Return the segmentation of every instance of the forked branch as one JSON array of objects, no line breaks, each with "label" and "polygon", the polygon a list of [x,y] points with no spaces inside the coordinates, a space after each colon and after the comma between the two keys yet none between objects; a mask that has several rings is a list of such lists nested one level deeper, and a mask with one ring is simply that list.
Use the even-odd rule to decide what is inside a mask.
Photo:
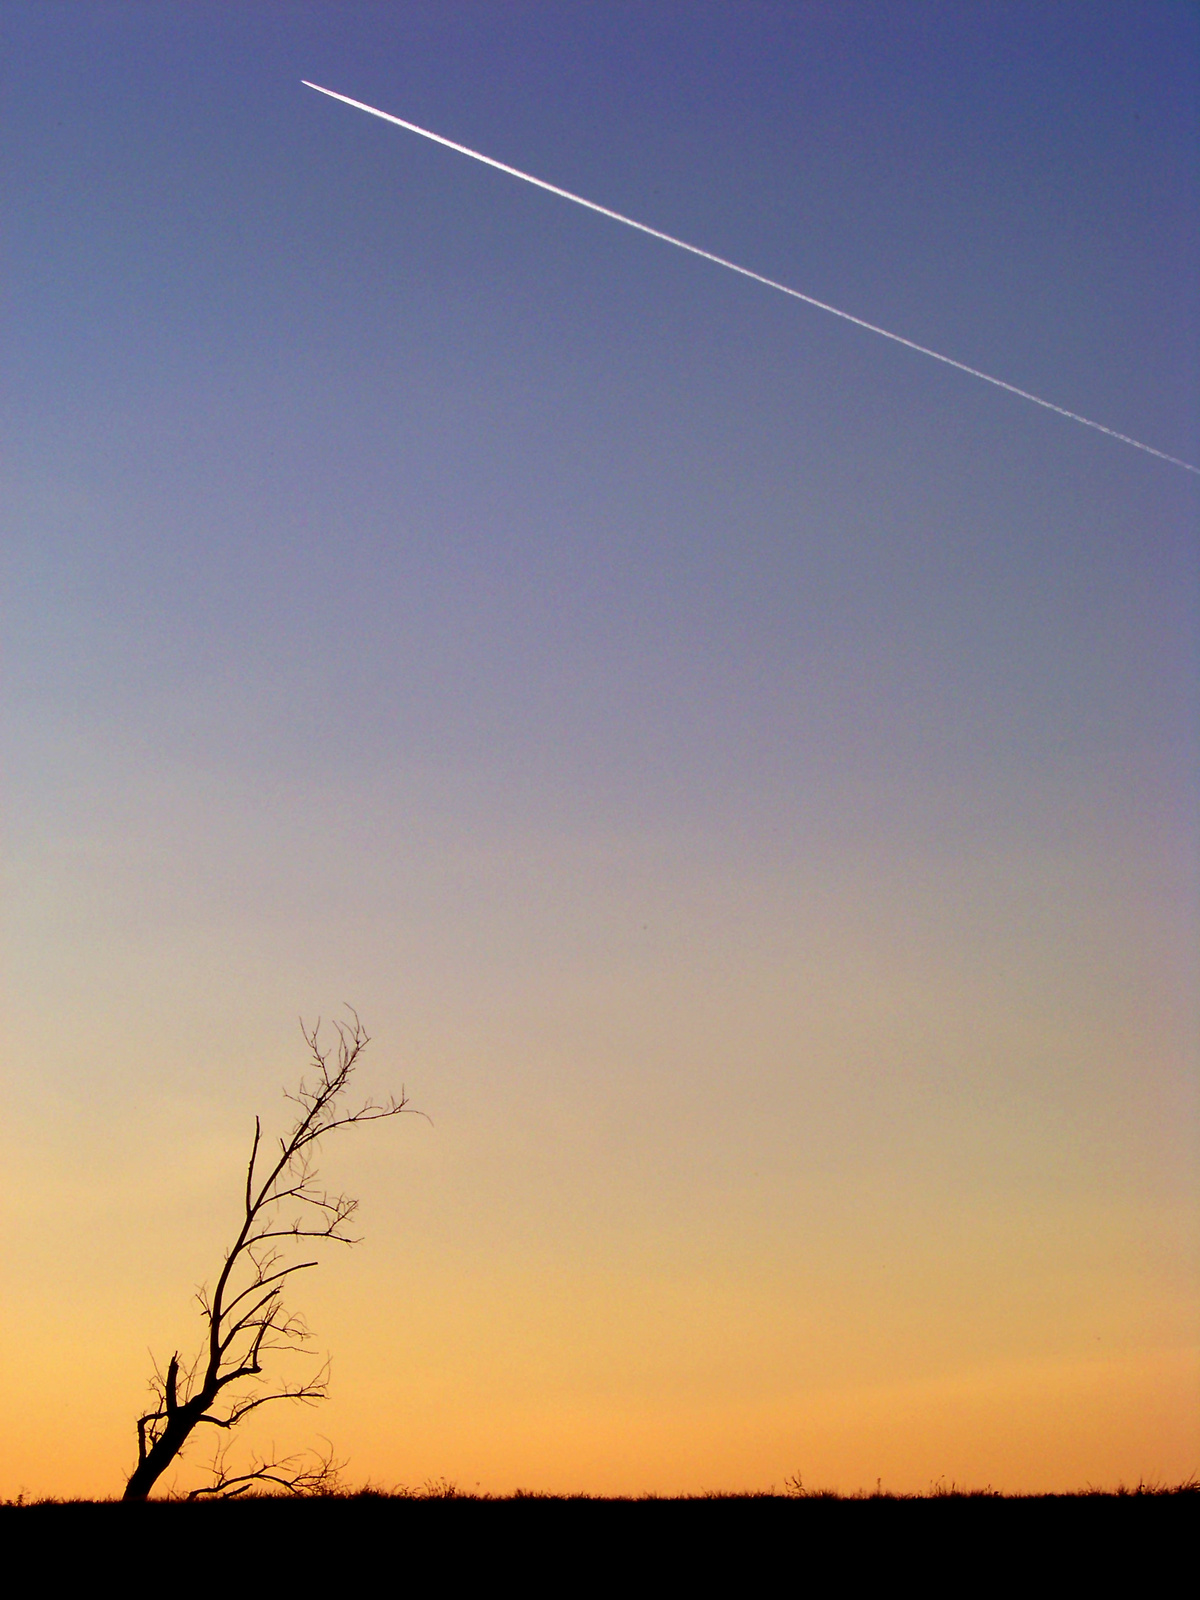
[{"label": "forked branch", "polygon": [[239,1472],[231,1471],[227,1465],[228,1445],[217,1448],[210,1466],[211,1481],[190,1491],[185,1498],[192,1501],[208,1498],[235,1498],[248,1494],[289,1494],[295,1496],[314,1496],[334,1494],[338,1491],[341,1471],[346,1463],[335,1459],[332,1446],[327,1443],[325,1452],[310,1451],[281,1457],[252,1454],[246,1468]]}]

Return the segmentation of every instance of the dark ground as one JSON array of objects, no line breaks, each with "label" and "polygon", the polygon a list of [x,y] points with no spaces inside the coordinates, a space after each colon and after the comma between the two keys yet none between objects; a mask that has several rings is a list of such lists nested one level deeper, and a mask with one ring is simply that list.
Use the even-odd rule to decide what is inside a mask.
[{"label": "dark ground", "polygon": [[179,1593],[212,1586],[231,1593],[248,1581],[336,1583],[339,1589],[399,1590],[416,1582],[451,1592],[500,1584],[547,1592],[716,1588],[751,1593],[788,1593],[833,1585],[853,1593],[901,1578],[937,1593],[998,1593],[1018,1586],[1027,1593],[1077,1593],[1084,1582],[1105,1592],[1177,1589],[1183,1573],[1195,1570],[1200,1487],[1169,1491],[1030,1497],[944,1493],[921,1497],[719,1496],[705,1498],[618,1500],[521,1495],[501,1499],[363,1494],[304,1499],[196,1503],[160,1501],[138,1506],[88,1501],[0,1506],[0,1542],[9,1561],[31,1558],[42,1581],[134,1577],[137,1590],[165,1569]]}]

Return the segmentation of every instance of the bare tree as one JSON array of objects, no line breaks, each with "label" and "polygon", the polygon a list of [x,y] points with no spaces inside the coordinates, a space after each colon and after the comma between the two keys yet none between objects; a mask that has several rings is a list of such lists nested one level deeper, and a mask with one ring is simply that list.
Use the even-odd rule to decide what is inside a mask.
[{"label": "bare tree", "polygon": [[[124,1490],[124,1500],[143,1501],[198,1427],[208,1425],[228,1435],[248,1414],[278,1400],[318,1403],[327,1393],[328,1363],[308,1381],[272,1383],[262,1377],[267,1356],[303,1353],[312,1335],[302,1317],[284,1307],[285,1290],[292,1275],[317,1265],[315,1260],[287,1260],[287,1247],[308,1240],[332,1240],[348,1245],[359,1242],[349,1229],[358,1201],[321,1188],[315,1165],[317,1141],[340,1129],[410,1111],[404,1092],[382,1104],[369,1101],[349,1111],[342,1100],[368,1036],[354,1012],[351,1024],[336,1023],[336,1045],[324,1049],[319,1039],[320,1024],[302,1031],[310,1052],[309,1075],[288,1098],[297,1109],[294,1126],[269,1156],[263,1147],[261,1122],[257,1117],[244,1185],[242,1223],[211,1292],[203,1288],[197,1293],[206,1329],[202,1349],[186,1367],[175,1351],[163,1373],[157,1366],[150,1386],[155,1402],[137,1421],[138,1460]],[[224,1446],[217,1446],[209,1495],[241,1493],[256,1486],[307,1493],[328,1486],[337,1472],[332,1457],[267,1459],[256,1455],[245,1473],[228,1472]]]}]

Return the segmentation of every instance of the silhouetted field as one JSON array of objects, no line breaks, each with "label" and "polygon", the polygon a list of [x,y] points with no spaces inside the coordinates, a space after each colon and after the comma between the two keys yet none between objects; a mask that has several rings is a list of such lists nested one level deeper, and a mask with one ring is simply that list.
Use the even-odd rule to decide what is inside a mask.
[{"label": "silhouetted field", "polygon": [[504,1576],[539,1586],[575,1588],[645,1580],[701,1586],[706,1579],[758,1584],[791,1593],[815,1580],[848,1582],[899,1574],[986,1590],[990,1581],[1067,1582],[1091,1576],[1151,1583],[1194,1549],[1200,1509],[1200,1483],[1021,1497],[937,1485],[926,1495],[803,1493],[620,1498],[519,1493],[501,1498],[463,1493],[446,1483],[387,1493],[371,1490],[305,1498],[256,1497],[229,1501],[45,1502],[0,1506],[0,1533],[7,1551],[35,1553],[44,1573],[119,1571],[126,1563],[167,1562],[187,1587],[188,1559],[218,1562],[228,1574],[267,1562],[278,1575],[402,1588],[415,1579],[449,1582]]}]

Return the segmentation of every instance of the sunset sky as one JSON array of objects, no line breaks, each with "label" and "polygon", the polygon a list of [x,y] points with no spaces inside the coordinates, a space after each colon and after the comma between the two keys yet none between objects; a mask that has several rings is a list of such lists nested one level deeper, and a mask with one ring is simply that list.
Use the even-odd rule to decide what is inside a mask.
[{"label": "sunset sky", "polygon": [[406,1090],[425,1113],[330,1143],[322,1171],[361,1197],[363,1240],[296,1289],[334,1375],[320,1412],[280,1412],[256,1436],[285,1446],[329,1436],[353,1481],[658,1493],[805,1483],[921,1489],[937,1478],[1020,1490],[1184,1476],[1200,1467],[1198,478],[302,88],[304,77],[460,141],[1197,463],[1200,454],[1200,10],[1184,3],[520,3],[5,2],[0,12],[3,179],[3,1040],[0,1495],[119,1493],[151,1359],[198,1342],[193,1290],[221,1264],[255,1112],[276,1130],[305,1057],[298,1024],[355,1005],[372,1035],[362,1092]]}]

